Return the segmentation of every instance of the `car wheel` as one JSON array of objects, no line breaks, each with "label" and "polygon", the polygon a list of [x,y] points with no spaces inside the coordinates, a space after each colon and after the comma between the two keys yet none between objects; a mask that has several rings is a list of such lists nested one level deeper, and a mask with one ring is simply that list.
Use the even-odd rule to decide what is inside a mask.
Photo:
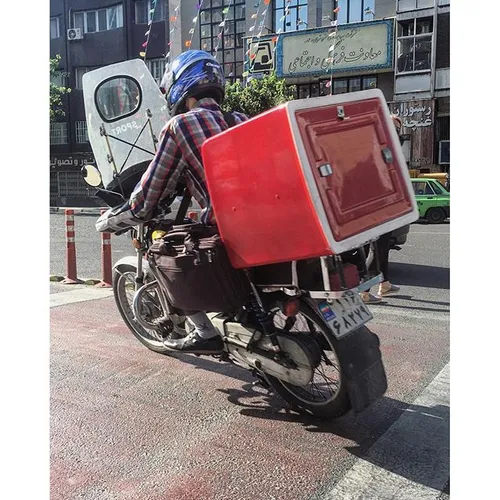
[{"label": "car wheel", "polygon": [[440,208],[432,208],[428,210],[426,214],[426,218],[429,223],[435,224],[444,222],[446,218],[446,214],[444,210]]}]

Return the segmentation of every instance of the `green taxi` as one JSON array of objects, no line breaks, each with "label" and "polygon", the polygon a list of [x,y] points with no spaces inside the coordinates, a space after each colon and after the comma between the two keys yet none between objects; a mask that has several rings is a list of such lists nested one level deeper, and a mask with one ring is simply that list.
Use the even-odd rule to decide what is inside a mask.
[{"label": "green taxi", "polygon": [[417,203],[420,218],[426,219],[430,223],[443,223],[450,215],[450,192],[438,180],[430,178],[412,178],[411,181]]}]

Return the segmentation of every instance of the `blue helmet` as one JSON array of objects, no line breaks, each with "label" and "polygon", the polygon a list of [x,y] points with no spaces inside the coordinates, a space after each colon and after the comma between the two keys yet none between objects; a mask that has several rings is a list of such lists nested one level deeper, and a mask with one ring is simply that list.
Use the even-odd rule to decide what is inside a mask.
[{"label": "blue helmet", "polygon": [[213,97],[220,105],[224,96],[224,92],[225,80],[222,68],[217,60],[207,52],[200,50],[189,50],[181,54],[168,65],[163,76],[160,86],[160,90],[166,97],[168,108],[172,116],[176,115],[185,111],[185,102],[188,97],[194,97],[201,95]]}]

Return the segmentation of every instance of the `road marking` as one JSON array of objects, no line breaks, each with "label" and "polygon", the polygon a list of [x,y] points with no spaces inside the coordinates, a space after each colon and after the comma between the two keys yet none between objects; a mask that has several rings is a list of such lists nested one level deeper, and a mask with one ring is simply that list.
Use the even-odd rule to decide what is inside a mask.
[{"label": "road marking", "polygon": [[438,499],[449,478],[449,413],[450,397],[449,362],[415,401],[372,447],[367,453],[366,460],[359,459],[344,477],[322,498],[326,500],[409,500]]},{"label": "road marking", "polygon": [[450,321],[450,311],[446,311],[424,312],[416,310],[410,306],[403,308],[403,306],[398,306],[404,310],[400,310],[395,308],[385,307],[381,304],[378,304],[371,307],[370,310],[373,314],[373,321],[376,321],[378,315],[379,316],[389,315],[410,318],[408,317],[414,318],[448,322]]},{"label": "road marking", "polygon": [[421,231],[413,231],[409,234],[413,235],[416,234],[421,234],[430,235],[428,234],[437,235],[450,235],[450,232],[435,232],[427,231],[429,232]]},{"label": "road marking", "polygon": [[114,295],[112,289],[108,288],[80,288],[69,291],[50,294],[50,308],[73,303],[104,298]]}]

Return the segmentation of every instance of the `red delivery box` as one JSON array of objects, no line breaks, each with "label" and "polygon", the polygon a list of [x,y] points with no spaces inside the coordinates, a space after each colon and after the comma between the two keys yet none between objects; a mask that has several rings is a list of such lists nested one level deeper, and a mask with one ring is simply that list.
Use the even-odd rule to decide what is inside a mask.
[{"label": "red delivery box", "polygon": [[359,247],[383,234],[418,220],[418,212],[407,167],[385,98],[379,88],[352,93],[291,101],[274,108],[207,140],[201,149],[209,192],[218,227],[232,264],[236,269],[336,254]]}]

